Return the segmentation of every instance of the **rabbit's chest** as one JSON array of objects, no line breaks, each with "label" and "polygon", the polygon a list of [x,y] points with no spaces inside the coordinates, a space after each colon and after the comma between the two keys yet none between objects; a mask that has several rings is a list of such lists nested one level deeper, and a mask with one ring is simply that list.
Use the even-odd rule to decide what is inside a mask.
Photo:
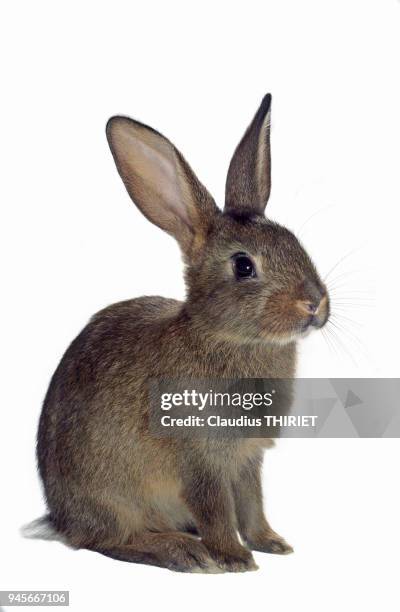
[{"label": "rabbit's chest", "polygon": [[[240,348],[235,351],[232,351],[229,355],[215,351],[211,357],[206,360],[206,367],[210,377],[215,376],[223,378],[284,378],[289,379],[295,377],[296,355],[296,346],[293,344],[281,347],[259,347],[261,346]],[[199,369],[203,368],[205,364],[199,363]]]}]

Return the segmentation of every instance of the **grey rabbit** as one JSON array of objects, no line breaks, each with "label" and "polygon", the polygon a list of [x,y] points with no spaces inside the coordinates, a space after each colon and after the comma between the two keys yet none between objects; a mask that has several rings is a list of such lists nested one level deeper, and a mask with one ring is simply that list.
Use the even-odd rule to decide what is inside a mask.
[{"label": "grey rabbit", "polygon": [[106,131],[112,155],[129,195],[145,217],[177,239],[184,259],[187,296],[184,302],[160,297],[141,297],[112,305],[97,313],[67,349],[52,378],[42,409],[37,440],[38,463],[48,508],[47,521],[70,546],[98,552],[118,560],[148,564],[183,572],[247,571],[257,568],[251,551],[285,554],[293,549],[274,531],[264,516],[260,473],[264,451],[272,442],[263,438],[245,438],[215,443],[204,440],[153,437],[149,428],[148,382],[150,378],[189,376],[195,379],[260,378],[294,378],[297,342],[311,327],[321,328],[329,317],[329,296],[310,258],[292,232],[263,216],[270,195],[270,95],[266,95],[234,154],[227,174],[225,207],[222,212],[174,145],[154,129],[128,118],[116,115],[109,120]]}]

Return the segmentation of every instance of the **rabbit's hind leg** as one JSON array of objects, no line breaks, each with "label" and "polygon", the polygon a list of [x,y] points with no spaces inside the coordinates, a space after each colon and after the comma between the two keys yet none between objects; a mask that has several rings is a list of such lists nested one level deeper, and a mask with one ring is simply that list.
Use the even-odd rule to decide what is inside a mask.
[{"label": "rabbit's hind leg", "polygon": [[75,548],[95,551],[117,560],[158,566],[181,572],[193,572],[216,573],[221,571],[212,559],[207,549],[198,538],[183,532],[171,530],[161,531],[150,531],[144,524],[142,514],[136,511],[131,505],[124,502],[116,503],[115,496],[106,500],[104,494],[96,499],[70,496],[57,513],[52,513],[52,522],[65,541]]},{"label": "rabbit's hind leg", "polygon": [[59,498],[52,497],[50,508],[50,522],[57,532],[66,543],[77,549],[95,547],[99,542],[106,543],[127,543],[134,533],[143,529],[143,524],[140,513],[131,505],[124,501],[116,502],[117,496],[110,493],[102,493],[87,495],[70,490],[67,496],[65,490]]},{"label": "rabbit's hind leg", "polygon": [[206,573],[218,573],[222,571],[211,558],[206,548],[199,539],[184,533],[178,532],[159,533],[155,532],[145,532],[134,537],[130,543],[123,545],[109,545],[105,546],[99,545],[87,547],[90,549],[117,560],[129,562],[146,564],[165,568],[179,572]]}]

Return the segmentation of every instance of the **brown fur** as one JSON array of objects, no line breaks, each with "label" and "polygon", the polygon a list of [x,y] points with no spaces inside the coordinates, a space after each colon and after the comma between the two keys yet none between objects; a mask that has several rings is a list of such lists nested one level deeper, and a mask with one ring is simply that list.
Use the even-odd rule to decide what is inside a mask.
[{"label": "brown fur", "polygon": [[[228,178],[229,207],[222,214],[182,157],[169,141],[153,130],[126,118],[113,118],[108,125],[108,137],[117,166],[129,192],[143,213],[152,221],[176,237],[182,248],[186,264],[187,299],[184,303],[160,297],[143,297],[113,305],[96,314],[67,350],[52,379],[40,419],[37,450],[40,472],[53,526],[74,547],[91,549],[120,560],[152,564],[180,571],[241,571],[256,568],[250,549],[281,554],[292,550],[270,527],[263,514],[260,475],[263,450],[270,445],[270,440],[242,439],[231,440],[154,438],[149,432],[148,378],[291,378],[295,375],[296,342],[309,316],[295,307],[299,301],[319,301],[326,292],[311,261],[291,232],[262,217],[269,191],[269,177],[259,183],[261,165],[269,173],[269,102],[264,101],[256,121],[239,146],[232,163],[233,169],[245,159],[245,172],[253,172],[246,183],[239,171],[238,186],[232,170]],[[237,280],[232,269],[232,254],[246,251],[257,265],[257,278]],[[328,302],[326,298],[323,317],[312,324],[322,326],[328,315]],[[244,184],[253,185],[249,201],[243,199]]]}]

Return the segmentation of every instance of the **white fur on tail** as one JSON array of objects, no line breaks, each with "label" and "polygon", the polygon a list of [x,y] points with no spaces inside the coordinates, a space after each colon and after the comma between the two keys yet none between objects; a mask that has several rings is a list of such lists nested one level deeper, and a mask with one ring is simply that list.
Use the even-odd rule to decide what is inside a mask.
[{"label": "white fur on tail", "polygon": [[21,527],[20,533],[23,537],[31,539],[35,539],[64,541],[62,537],[54,528],[51,524],[48,514],[43,517],[36,519],[29,523]]}]

